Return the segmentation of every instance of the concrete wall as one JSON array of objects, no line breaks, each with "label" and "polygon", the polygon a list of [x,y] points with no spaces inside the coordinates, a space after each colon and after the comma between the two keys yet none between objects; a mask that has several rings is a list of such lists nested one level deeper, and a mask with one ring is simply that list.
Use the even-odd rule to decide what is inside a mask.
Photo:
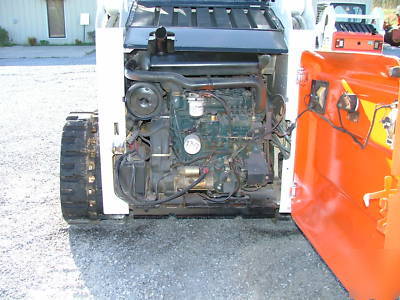
[{"label": "concrete wall", "polygon": [[[93,31],[95,27],[96,5],[96,0],[64,0],[65,27],[66,33],[66,38],[49,38],[46,0],[0,0],[0,26],[8,31],[11,41],[18,44],[27,44],[28,37],[35,37],[37,41],[46,40],[53,44],[66,44],[75,43],[75,39],[83,40],[83,28],[80,24],[80,13],[90,13],[90,25],[86,27],[86,32]],[[85,39],[89,41],[87,34]]]}]

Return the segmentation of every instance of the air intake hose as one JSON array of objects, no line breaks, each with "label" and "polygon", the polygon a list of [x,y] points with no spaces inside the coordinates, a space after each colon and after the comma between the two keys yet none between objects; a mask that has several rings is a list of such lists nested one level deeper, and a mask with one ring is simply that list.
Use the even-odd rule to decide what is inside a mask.
[{"label": "air intake hose", "polygon": [[161,84],[163,88],[172,92],[178,91],[179,93],[184,88],[190,90],[211,90],[229,88],[252,88],[255,90],[256,106],[256,112],[258,113],[265,112],[267,101],[267,92],[265,84],[261,78],[252,76],[242,77],[220,78],[204,78],[206,77],[189,78],[177,73],[169,72],[160,72],[125,69],[125,77],[133,81],[150,82],[156,82]]}]

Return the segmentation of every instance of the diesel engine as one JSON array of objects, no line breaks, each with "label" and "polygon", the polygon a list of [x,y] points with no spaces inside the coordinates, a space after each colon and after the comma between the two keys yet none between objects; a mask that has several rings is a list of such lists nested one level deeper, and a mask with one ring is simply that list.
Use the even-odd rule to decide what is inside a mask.
[{"label": "diesel engine", "polygon": [[[126,151],[116,153],[114,169],[115,193],[137,209],[150,210],[155,207],[201,207],[224,206],[241,207],[247,210],[257,206],[259,214],[266,212],[259,207],[267,207],[270,214],[277,198],[273,189],[274,176],[274,149],[271,139],[272,135],[283,115],[284,102],[282,97],[268,97],[266,77],[261,73],[272,61],[271,56],[224,53],[217,54],[213,53],[165,53],[165,48],[159,42],[152,51],[131,53],[126,56],[126,93],[125,97],[127,125]],[[166,29],[160,28],[154,33],[157,35]]]},{"label": "diesel engine", "polygon": [[[227,215],[231,214],[252,215],[252,210],[261,215],[273,213],[278,201],[274,182],[279,181],[280,162],[288,156],[284,126],[285,98],[276,92],[277,80],[275,76],[279,53],[284,52],[277,37],[269,47],[257,47],[259,40],[243,36],[243,41],[234,41],[241,49],[228,48],[229,36],[222,35],[235,30],[219,31],[218,27],[248,28],[245,34],[257,34],[259,29],[269,29],[258,33],[281,34],[281,25],[268,5],[251,8],[238,6],[232,7],[188,7],[184,5],[158,6],[150,2],[143,1],[133,8],[128,19],[125,47],[132,50],[124,54],[125,66],[125,98],[127,135],[125,145],[114,149],[114,191],[118,197],[128,202],[134,214],[155,215],[175,214],[180,215]],[[186,40],[191,32],[191,38]]]}]

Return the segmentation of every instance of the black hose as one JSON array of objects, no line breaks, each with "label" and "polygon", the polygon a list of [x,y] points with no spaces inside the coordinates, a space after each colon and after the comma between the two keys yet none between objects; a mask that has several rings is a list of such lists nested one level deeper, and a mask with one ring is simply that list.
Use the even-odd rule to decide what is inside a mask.
[{"label": "black hose", "polygon": [[212,155],[209,155],[198,157],[188,161],[180,161],[172,165],[171,164],[171,169],[182,165],[185,166],[190,165],[196,162],[208,159],[214,155],[214,153],[210,154]]},{"label": "black hose", "polygon": [[201,197],[207,201],[218,204],[223,204],[227,202],[229,200],[249,200],[250,198],[250,197],[246,195],[238,197],[236,197],[231,195],[218,197],[211,197],[207,195],[205,195],[201,193],[197,193],[197,195]]},{"label": "black hose", "polygon": [[228,88],[254,88],[256,94],[255,96],[257,105],[256,106],[256,112],[264,112],[267,104],[267,93],[266,86],[262,79],[258,77],[253,77],[249,76],[245,77],[215,78],[206,78],[202,77],[194,78],[188,78],[180,74],[171,72],[160,72],[125,69],[125,77],[133,81],[158,82],[166,89],[171,89],[171,91],[180,91],[181,88],[192,90],[210,90]]},{"label": "black hose", "polygon": [[234,165],[233,166],[233,162],[229,162],[229,165],[232,171],[235,176],[236,180],[236,184],[235,189],[228,198],[227,200],[229,200],[232,195],[237,194],[239,192],[241,185],[241,181],[240,176],[237,171]]},{"label": "black hose", "polygon": [[119,176],[119,170],[120,162],[124,157],[126,155],[122,155],[119,159],[116,165],[114,176],[117,183],[117,186],[119,191],[119,195],[122,199],[135,202],[141,205],[145,205],[152,206],[157,205],[171,201],[182,196],[187,193],[202,181],[203,181],[208,174],[208,170],[207,172],[202,172],[198,179],[197,179],[188,186],[176,193],[163,199],[152,201],[148,201],[141,199],[139,199],[130,194],[125,193],[120,185]]},{"label": "black hose", "polygon": [[155,188],[156,199],[158,199],[159,195],[159,188],[160,182],[169,176],[171,176],[173,174],[173,170],[171,170],[171,171],[165,174],[158,179],[156,183]]},{"label": "black hose", "polygon": [[275,124],[272,128],[272,132],[271,133],[275,131],[280,124],[281,124],[285,117],[286,113],[286,104],[282,95],[278,94],[274,96],[275,97],[273,98],[278,97],[282,103],[282,107],[280,115],[280,118],[277,120],[274,121],[276,122]]},{"label": "black hose", "polygon": [[198,179],[197,179],[188,186],[176,193],[163,199],[154,201],[150,201],[144,202],[147,204],[152,205],[156,205],[171,201],[182,196],[188,192],[192,189],[202,181],[204,180],[208,173],[209,172],[203,172],[199,177]]},{"label": "black hose", "polygon": [[221,103],[224,108],[225,111],[231,121],[232,121],[232,114],[230,109],[225,99],[216,95],[212,93],[201,93],[201,95],[207,97],[211,97],[215,99],[216,100]]},{"label": "black hose", "polygon": [[[134,149],[133,151],[129,151],[122,155],[118,158],[115,164],[114,173],[116,192],[116,194],[122,199],[128,201],[142,202],[143,200],[137,198],[133,195],[130,193],[128,193],[122,188],[120,180],[120,176],[119,171],[120,173],[120,168],[122,161],[129,155],[138,153]],[[133,175],[130,181],[130,186],[132,187],[133,185],[134,177]]]}]

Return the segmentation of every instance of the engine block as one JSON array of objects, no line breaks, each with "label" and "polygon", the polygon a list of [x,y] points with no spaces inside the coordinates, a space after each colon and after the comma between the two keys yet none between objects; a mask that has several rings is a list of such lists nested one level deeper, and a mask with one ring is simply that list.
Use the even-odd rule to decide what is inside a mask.
[{"label": "engine block", "polygon": [[[205,157],[213,178],[212,185],[202,186],[223,193],[231,192],[234,185],[239,185],[238,179],[246,185],[248,176],[247,161],[252,159],[250,154],[258,153],[265,162],[265,155],[263,151],[263,141],[255,138],[261,136],[264,132],[263,122],[264,114],[255,114],[253,94],[247,89],[225,89],[214,92],[195,93],[191,92],[181,96],[173,97],[170,106],[170,118],[172,149],[177,162],[187,162]],[[268,168],[264,163],[264,174],[260,174],[257,182],[251,184],[263,184],[271,178],[265,178],[269,175]],[[235,176],[229,166],[229,160],[234,159],[240,162],[241,168],[236,170],[239,174]]]}]

